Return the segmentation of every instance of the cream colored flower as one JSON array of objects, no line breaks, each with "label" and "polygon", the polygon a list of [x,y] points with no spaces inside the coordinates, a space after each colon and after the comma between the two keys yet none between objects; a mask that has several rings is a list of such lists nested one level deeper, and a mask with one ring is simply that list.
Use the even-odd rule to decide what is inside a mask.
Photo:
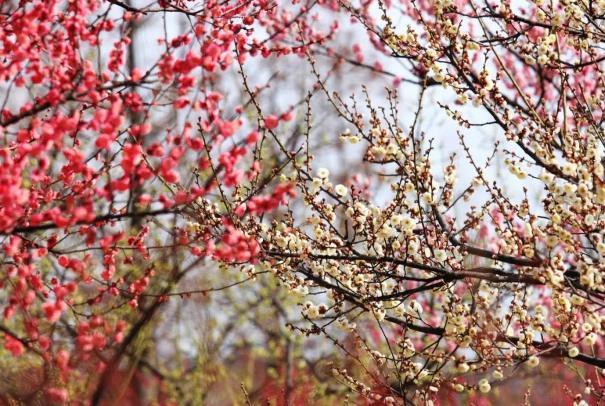
[{"label": "cream colored flower", "polygon": [[528,359],[527,363],[529,366],[533,368],[539,365],[540,361],[538,357],[536,356],[532,356]]},{"label": "cream colored flower", "polygon": [[330,173],[328,169],[326,168],[319,168],[317,172],[317,176],[322,179],[326,179],[328,178]]},{"label": "cream colored flower", "polygon": [[342,197],[346,196],[348,191],[346,187],[344,185],[340,184],[337,184],[334,189],[336,194],[340,197]]},{"label": "cream colored flower", "polygon": [[491,390],[491,386],[488,380],[486,379],[481,379],[478,384],[480,392],[483,393],[487,393]]}]

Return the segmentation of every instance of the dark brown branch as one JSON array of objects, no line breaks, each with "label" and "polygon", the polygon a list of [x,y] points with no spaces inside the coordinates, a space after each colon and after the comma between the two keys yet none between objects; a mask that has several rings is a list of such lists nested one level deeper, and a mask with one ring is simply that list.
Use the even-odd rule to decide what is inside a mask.
[{"label": "dark brown branch", "polygon": [[437,208],[433,206],[433,212],[436,219],[442,229],[447,235],[448,239],[452,245],[457,246],[461,248],[470,254],[514,265],[532,267],[537,267],[542,265],[543,261],[540,257],[532,258],[520,257],[497,253],[489,250],[463,243],[456,238],[456,237],[449,229]]},{"label": "dark brown branch", "polygon": [[138,218],[178,213],[182,210],[176,209],[160,209],[160,210],[141,212],[133,212],[109,214],[97,216],[91,221],[82,220],[64,227],[61,227],[56,224],[51,222],[37,225],[17,227],[6,231],[0,231],[0,235],[8,235],[22,233],[29,233],[47,230],[51,229],[64,228],[76,225],[83,225],[87,224],[90,225],[102,222],[134,218]]}]

